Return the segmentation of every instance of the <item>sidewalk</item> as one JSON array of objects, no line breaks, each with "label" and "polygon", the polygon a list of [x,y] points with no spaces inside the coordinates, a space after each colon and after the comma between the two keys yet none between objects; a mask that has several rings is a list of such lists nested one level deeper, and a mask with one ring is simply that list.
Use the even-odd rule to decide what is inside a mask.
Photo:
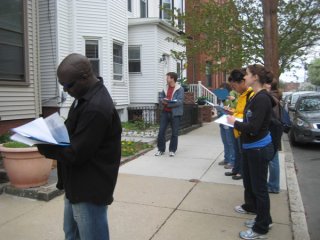
[{"label": "sidewalk", "polygon": [[[154,156],[156,149],[120,167],[120,174],[115,193],[115,202],[108,208],[111,240],[211,240],[215,239],[219,240],[238,239],[239,231],[246,229],[242,223],[253,216],[238,214],[232,209],[243,202],[243,191],[242,182],[233,180],[229,177],[224,176],[225,169],[217,163],[223,159],[223,148],[220,138],[218,125],[211,123],[180,137],[177,155],[172,158],[167,154],[158,158]],[[62,221],[63,217],[63,195],[48,202],[44,202],[2,194],[0,198],[0,239],[23,240],[51,240],[63,239]],[[271,194],[271,213],[274,223],[272,230],[268,233],[269,239],[280,240],[293,239],[284,166],[284,154],[281,152],[281,194]]]}]

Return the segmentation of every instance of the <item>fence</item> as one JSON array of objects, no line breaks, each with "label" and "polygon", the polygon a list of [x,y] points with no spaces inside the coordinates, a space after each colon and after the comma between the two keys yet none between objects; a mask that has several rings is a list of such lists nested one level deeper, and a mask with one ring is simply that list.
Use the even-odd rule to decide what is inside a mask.
[{"label": "fence", "polygon": [[[160,122],[160,109],[158,105],[154,106],[134,107],[129,107],[128,110],[128,120],[130,121],[134,121],[139,120],[149,124],[159,124]],[[198,119],[198,105],[194,104],[184,104],[184,113],[181,119],[180,125],[180,129],[186,128],[191,126],[197,123]]]}]

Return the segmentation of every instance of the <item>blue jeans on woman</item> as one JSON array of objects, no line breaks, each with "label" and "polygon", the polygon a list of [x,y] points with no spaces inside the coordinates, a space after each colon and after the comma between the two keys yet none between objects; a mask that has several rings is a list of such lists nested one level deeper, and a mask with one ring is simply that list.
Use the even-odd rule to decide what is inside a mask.
[{"label": "blue jeans on woman", "polygon": [[269,192],[278,193],[280,190],[280,170],[279,161],[279,157],[278,150],[275,154],[275,155],[273,158],[269,163],[269,173],[268,188]]},{"label": "blue jeans on woman", "polygon": [[181,116],[173,116],[171,112],[162,111],[160,119],[160,126],[158,135],[157,146],[159,151],[164,152],[165,152],[166,146],[166,141],[165,137],[167,128],[169,123],[171,124],[172,133],[171,136],[169,147],[169,151],[172,152],[176,152],[178,144],[178,139],[179,127]]},{"label": "blue jeans on woman", "polygon": [[70,203],[66,197],[65,199],[64,216],[64,220],[63,227],[65,234],[65,240],[109,240],[109,233],[107,217],[107,205],[97,205],[90,203],[78,203],[74,204]]},{"label": "blue jeans on woman", "polygon": [[233,141],[234,141],[233,128],[220,124],[220,132],[222,140],[224,147],[224,161],[229,164],[232,165],[234,165],[235,159],[235,153]]},{"label": "blue jeans on woman", "polygon": [[242,166],[243,162],[242,157],[242,153],[240,137],[237,138],[233,137],[233,143],[235,155],[234,167],[232,169],[232,173],[236,175],[236,174],[240,174],[242,177]]}]

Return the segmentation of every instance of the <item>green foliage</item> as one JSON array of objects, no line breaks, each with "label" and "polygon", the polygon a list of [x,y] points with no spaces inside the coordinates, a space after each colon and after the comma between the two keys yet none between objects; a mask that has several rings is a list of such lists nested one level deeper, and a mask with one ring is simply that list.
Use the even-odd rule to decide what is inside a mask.
[{"label": "green foliage", "polygon": [[124,157],[133,155],[144,149],[151,148],[152,146],[146,143],[138,142],[129,141],[123,140],[122,143],[122,151],[121,155]]},{"label": "green foliage", "polygon": [[7,142],[3,144],[4,147],[11,148],[27,148],[31,146],[25,144],[13,141],[9,141],[11,142]]},{"label": "green foliage", "polygon": [[[263,42],[264,38],[262,1],[252,0],[230,0],[223,4],[216,1],[209,1],[205,3],[201,3],[197,0],[186,0],[187,4],[191,6],[189,11],[184,15],[179,14],[177,10],[173,19],[179,20],[186,23],[186,34],[181,34],[179,37],[169,40],[187,47],[187,52],[171,52],[175,58],[184,60],[200,54],[204,54],[208,56],[208,61],[213,61],[212,72],[228,70],[252,63],[259,63],[264,64],[264,49]],[[291,69],[297,60],[304,60],[310,48],[316,45],[320,38],[320,0],[279,0],[278,7],[278,35],[279,63],[280,73]]]},{"label": "green foliage", "polygon": [[10,140],[10,136],[7,132],[7,134],[4,134],[0,136],[0,144],[7,142],[11,141]]},{"label": "green foliage", "polygon": [[317,86],[320,86],[320,58],[313,60],[310,64],[308,68],[308,78],[311,83]]},{"label": "green foliage", "polygon": [[[211,72],[226,71],[242,65],[241,36],[238,34],[236,29],[241,27],[241,23],[238,19],[238,13],[232,1],[227,1],[222,4],[216,1],[200,2],[197,0],[186,0],[188,5],[191,6],[185,14],[179,14],[176,9],[177,14],[172,18],[180,21],[173,21],[173,24],[179,22],[184,22],[186,25],[186,34],[182,34],[177,37],[168,39],[170,41],[186,46],[187,52],[172,52],[172,54],[176,59],[185,60],[186,58],[190,59],[200,54],[204,54],[207,56],[207,60],[212,62],[212,67]],[[182,26],[176,25],[177,27]],[[205,69],[200,70],[205,71]]]},{"label": "green foliage", "polygon": [[[312,46],[315,46],[320,39],[320,21],[319,17],[320,11],[320,0],[279,0],[278,11],[278,33],[279,61],[280,73],[281,73],[292,68],[295,61],[299,59],[303,60]],[[263,42],[264,37],[263,28],[263,14],[261,1],[251,0],[234,0],[239,11],[239,16],[242,23],[242,27],[240,30],[242,33],[242,42],[243,50],[246,54],[244,61],[246,64],[254,62],[263,64],[264,55]]]},{"label": "green foliage", "polygon": [[123,122],[121,126],[127,130],[136,130],[140,131],[148,129],[151,125],[152,124],[146,123],[145,122],[141,120],[137,120],[135,121]]}]

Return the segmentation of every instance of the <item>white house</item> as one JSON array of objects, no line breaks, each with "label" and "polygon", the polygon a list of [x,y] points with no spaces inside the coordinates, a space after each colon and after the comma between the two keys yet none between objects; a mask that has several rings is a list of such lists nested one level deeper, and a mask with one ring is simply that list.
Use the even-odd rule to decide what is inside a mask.
[{"label": "white house", "polygon": [[[123,121],[127,118],[126,109],[129,103],[129,88],[127,51],[128,53],[128,33],[127,0],[58,0],[54,1],[46,0],[39,0],[40,61],[40,65],[42,101],[43,107],[61,107],[61,114],[66,115],[72,100],[70,97],[63,94],[62,87],[58,85],[58,81],[56,75],[56,70],[57,66],[65,56],[73,52],[81,53],[89,58],[94,68],[96,75],[103,77],[105,84],[112,96]],[[66,97],[66,101],[62,100]]]},{"label": "white house", "polygon": [[0,135],[12,127],[26,122],[39,116],[41,112],[41,108],[39,74],[39,64],[38,23],[37,0],[22,0],[18,1],[4,0],[0,0],[0,30],[1,34],[0,41]]},{"label": "white house", "polygon": [[158,93],[162,90],[165,85],[165,81],[166,73],[170,71],[179,72],[184,63],[171,57],[171,50],[181,51],[185,48],[174,43],[167,41],[167,38],[176,36],[179,31],[170,24],[171,17],[164,9],[170,10],[179,9],[184,12],[184,0],[128,0],[128,15],[129,43],[129,70],[130,92],[130,106],[138,106],[153,105],[158,103]]},{"label": "white house", "polygon": [[38,117],[44,113],[60,107],[62,115],[66,116],[72,101],[70,97],[64,94],[56,76],[56,69],[63,58],[69,54],[75,52],[86,55],[90,60],[97,75],[102,76],[105,84],[110,92],[123,122],[128,119],[127,106],[150,106],[158,103],[158,93],[165,84],[165,74],[170,71],[178,72],[182,67],[183,63],[174,59],[171,55],[171,50],[184,50],[181,46],[168,42],[167,37],[178,35],[178,31],[169,23],[170,17],[164,9],[180,9],[184,12],[184,0],[178,0],[14,0],[0,0],[0,30],[3,34],[0,39],[0,128],[4,131],[22,123]]}]

